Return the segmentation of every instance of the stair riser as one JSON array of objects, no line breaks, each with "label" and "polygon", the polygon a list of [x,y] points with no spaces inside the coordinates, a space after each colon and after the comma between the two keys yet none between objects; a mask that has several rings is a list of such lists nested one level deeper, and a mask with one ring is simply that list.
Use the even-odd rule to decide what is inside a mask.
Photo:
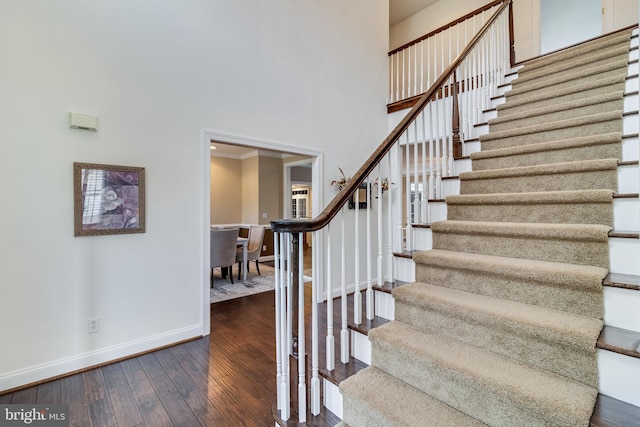
[{"label": "stair riser", "polygon": [[622,159],[622,148],[620,142],[615,143],[602,143],[595,145],[587,145],[571,146],[567,144],[567,148],[563,149],[531,152],[508,156],[492,157],[486,157],[473,160],[472,170],[476,171],[526,166],[532,166],[542,164],[562,163],[566,162],[588,160],[593,160],[605,158],[611,158]]},{"label": "stair riser", "polygon": [[[590,44],[583,46],[578,46],[558,54],[553,54],[539,59],[535,59],[520,71],[521,73],[527,70],[533,70],[553,64],[557,64],[557,57],[562,54],[563,61],[570,61],[574,58],[579,58],[586,53],[590,54],[591,53],[598,50],[606,50],[611,48],[611,46],[617,46],[621,43],[626,43],[627,37],[621,37],[618,35],[612,35],[614,36],[609,36],[595,44]],[[629,45],[633,45],[633,41],[631,41]]]},{"label": "stair riser", "polygon": [[637,309],[640,307],[640,292],[636,290],[612,287],[604,287],[604,323],[609,326],[640,332],[640,310]]},{"label": "stair riser", "polygon": [[[595,317],[602,317],[603,310],[601,302],[594,303],[593,294],[585,288],[585,292],[578,292],[575,287],[563,285],[543,278],[536,279],[525,277],[521,279],[522,275],[505,269],[499,272],[461,269],[456,266],[451,266],[423,263],[416,265],[416,279],[421,282],[434,284],[464,291],[500,298],[506,298],[516,301],[529,304],[535,304],[576,314]],[[548,295],[544,300],[537,296],[541,289]],[[594,286],[599,285],[599,281]]]},{"label": "stair riser", "polygon": [[[520,193],[525,192],[554,191],[586,190],[596,188],[616,190],[618,186],[617,180],[617,174],[615,170],[606,171],[590,171],[545,175],[501,177],[482,179],[461,179],[460,186],[460,194]],[[620,181],[620,193],[631,193],[632,184]]]},{"label": "stair riser", "polygon": [[623,60],[618,68],[607,69],[606,71],[595,71],[591,74],[579,77],[573,76],[565,78],[556,82],[548,82],[543,86],[538,88],[533,85],[523,85],[519,87],[514,84],[512,91],[505,94],[507,102],[520,101],[520,100],[550,94],[560,90],[567,89],[591,81],[595,78],[601,79],[605,79],[609,77],[614,77],[627,74],[627,61]]},{"label": "stair riser", "polygon": [[619,99],[612,100],[593,105],[585,105],[564,110],[545,113],[540,115],[523,118],[515,118],[511,120],[498,122],[490,122],[489,127],[491,132],[495,132],[517,128],[542,124],[562,120],[571,119],[585,115],[593,115],[606,109],[610,111],[624,109],[624,103]]},{"label": "stair riser", "polygon": [[403,301],[396,301],[396,318],[400,321],[434,334],[440,334],[511,358],[527,364],[551,371],[591,386],[597,388],[597,360],[594,348],[590,351],[564,346],[562,341],[553,341],[549,339],[550,334],[543,330],[524,331],[516,325],[510,325],[503,319],[496,319],[476,313],[456,309],[450,306],[446,312],[442,306],[422,304],[418,307]]},{"label": "stair riser", "polygon": [[640,275],[640,252],[640,240],[636,238],[620,238],[614,237],[609,239],[609,246],[610,268],[611,272],[614,273],[634,275]]},{"label": "stair riser", "polygon": [[470,253],[478,253],[508,257],[580,264],[584,262],[585,254],[589,254],[593,265],[605,268],[609,268],[609,254],[607,242],[589,242],[565,240],[555,240],[539,239],[532,237],[517,237],[499,236],[490,234],[476,235],[469,235],[437,232],[433,230],[433,248]]},{"label": "stair riser", "polygon": [[617,47],[613,49],[605,48],[590,52],[592,54],[587,58],[580,58],[575,60],[565,61],[560,64],[556,63],[543,67],[535,67],[525,66],[523,70],[519,73],[519,78],[513,82],[513,87],[516,88],[524,85],[545,83],[547,80],[556,78],[561,73],[572,74],[587,73],[593,68],[601,65],[603,61],[608,61],[629,60],[629,49],[624,47]]},{"label": "stair riser", "polygon": [[527,204],[473,205],[447,205],[448,220],[477,221],[494,221],[498,218],[504,222],[570,223],[579,224],[600,224],[612,226],[615,222],[611,203],[582,203],[570,204],[547,204],[544,210],[533,210],[531,205]]},{"label": "stair riser", "polygon": [[[530,208],[525,205],[460,205],[452,206],[445,203],[430,203],[431,215],[432,222],[441,221],[448,219],[452,220],[479,221],[495,221],[499,212],[505,221],[514,222],[558,222],[557,218],[564,218],[570,223],[606,223],[601,219],[610,216],[610,208],[605,208],[600,206],[574,205],[578,210],[573,213],[568,212],[567,206],[555,205],[556,213],[549,215],[545,218],[538,217],[532,218],[530,212]],[[640,230],[640,202],[638,198],[615,198],[613,202],[613,230]],[[593,214],[591,209],[595,209],[597,213]],[[510,216],[504,216],[507,211]]]},{"label": "stair riser", "polygon": [[638,382],[636,379],[640,378],[640,359],[636,358],[632,358],[616,353],[600,349],[598,350],[599,384],[599,391],[603,394],[640,407],[640,393],[638,389]]},{"label": "stair riser", "polygon": [[532,132],[528,130],[511,136],[503,137],[489,137],[481,138],[482,151],[532,144],[563,140],[567,139],[584,137],[599,134],[619,132],[623,125],[623,119],[610,120],[591,123],[585,121],[579,122],[572,126]]},{"label": "stair riser", "polygon": [[638,136],[632,136],[623,138],[622,143],[622,161],[638,161],[640,158],[640,146]]},{"label": "stair riser", "polygon": [[[617,91],[624,90],[628,86],[622,78],[616,78],[605,84],[604,82],[589,88],[579,88],[574,91],[568,89],[560,93],[553,93],[548,94],[542,99],[531,98],[527,101],[524,100],[517,105],[509,106],[505,105],[498,108],[498,116],[509,115],[540,108],[547,106],[551,102],[558,104],[588,98],[599,95],[611,93]],[[629,85],[629,89],[632,89],[632,85]]]}]

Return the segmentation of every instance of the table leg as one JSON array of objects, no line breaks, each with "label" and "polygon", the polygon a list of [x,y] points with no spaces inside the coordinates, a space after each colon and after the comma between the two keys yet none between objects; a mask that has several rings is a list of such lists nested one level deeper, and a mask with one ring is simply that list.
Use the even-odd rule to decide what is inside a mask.
[{"label": "table leg", "polygon": [[248,257],[247,250],[247,245],[243,245],[243,258],[242,269],[243,281],[246,281],[247,279],[247,255]]}]

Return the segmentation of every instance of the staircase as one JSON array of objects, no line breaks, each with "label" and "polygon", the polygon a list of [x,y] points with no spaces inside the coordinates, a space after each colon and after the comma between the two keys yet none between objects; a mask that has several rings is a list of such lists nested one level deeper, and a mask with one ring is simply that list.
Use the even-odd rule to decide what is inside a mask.
[{"label": "staircase", "polygon": [[[610,301],[627,298],[637,284],[627,283],[624,297],[603,295],[603,283],[625,282],[611,277],[608,272],[639,274],[615,253],[629,248],[615,239],[635,238],[633,251],[638,251],[637,234],[615,233],[624,201],[634,200],[637,220],[637,194],[629,196],[623,182],[629,142],[624,127],[629,59],[630,31],[625,31],[558,53],[530,61],[520,69],[495,117],[488,122],[489,132],[479,138],[482,149],[471,154],[471,171],[459,173],[460,194],[446,197],[447,220],[434,222],[426,231],[431,235],[431,250],[414,253],[415,282],[393,289],[393,308],[387,317],[396,319],[368,332],[372,353],[362,358],[371,365],[340,383],[343,426],[415,426],[532,425],[589,426],[596,403],[604,401],[609,373],[604,368],[609,359],[601,354],[603,323],[607,323],[604,332],[636,335],[617,326]],[[626,354],[637,358],[640,354],[632,345]],[[640,425],[640,418],[631,419],[627,425]]]}]

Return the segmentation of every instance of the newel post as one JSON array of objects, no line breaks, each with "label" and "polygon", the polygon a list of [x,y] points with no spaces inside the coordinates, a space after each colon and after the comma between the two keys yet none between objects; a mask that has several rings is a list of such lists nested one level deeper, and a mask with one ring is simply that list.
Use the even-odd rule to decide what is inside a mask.
[{"label": "newel post", "polygon": [[460,118],[458,101],[458,97],[459,89],[458,91],[457,71],[453,71],[452,96],[452,120],[453,142],[453,159],[459,159],[463,156],[462,151],[462,145],[460,137]]}]

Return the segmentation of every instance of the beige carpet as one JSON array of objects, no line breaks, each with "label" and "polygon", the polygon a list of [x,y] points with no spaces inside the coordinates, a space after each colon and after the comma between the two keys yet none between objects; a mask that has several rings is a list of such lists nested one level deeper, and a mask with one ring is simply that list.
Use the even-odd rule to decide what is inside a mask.
[{"label": "beige carpet", "polygon": [[415,255],[417,282],[393,290],[396,320],[371,331],[372,366],[341,383],[344,405],[343,426],[461,426],[480,425],[503,426],[588,426],[598,391],[596,342],[603,324],[602,281],[608,272],[608,234],[613,222],[612,194],[617,190],[617,166],[621,153],[623,94],[631,33],[627,31],[530,62],[521,69],[496,117],[489,122],[490,132],[480,138],[482,151],[472,155],[472,171],[460,174],[461,195],[447,197],[448,220],[432,224],[433,249]]}]

